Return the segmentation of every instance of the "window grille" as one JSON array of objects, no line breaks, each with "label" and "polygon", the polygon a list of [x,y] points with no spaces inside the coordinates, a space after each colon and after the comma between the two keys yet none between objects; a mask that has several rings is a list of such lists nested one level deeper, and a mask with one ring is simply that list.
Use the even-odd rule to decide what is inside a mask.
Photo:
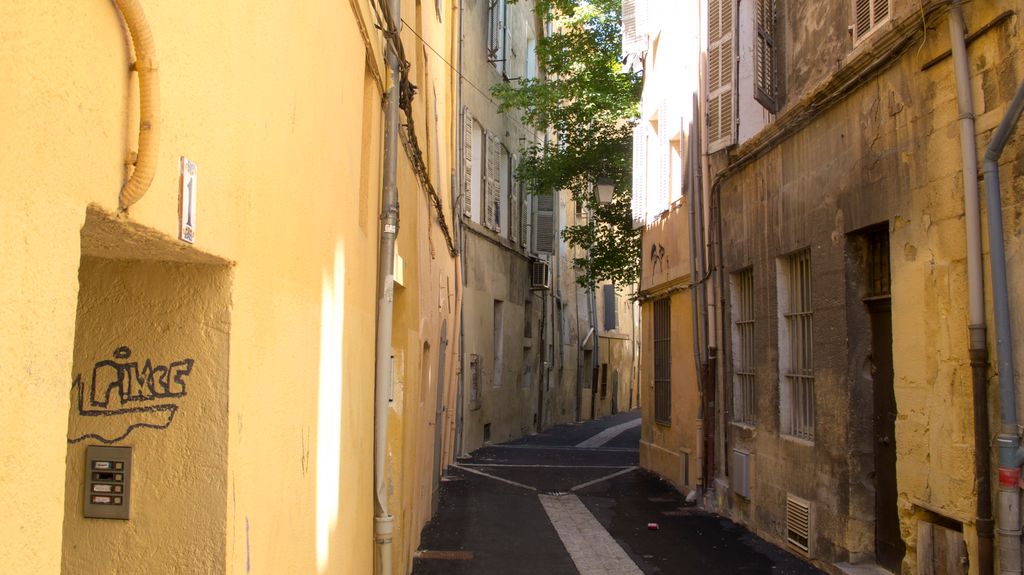
[{"label": "window grille", "polygon": [[754,91],[755,99],[759,102],[769,111],[773,113],[777,112],[778,108],[777,102],[776,59],[777,52],[775,43],[776,25],[776,0],[756,0],[754,8],[755,12],[755,27],[756,31],[754,57],[754,66],[755,70],[754,79],[755,84]]},{"label": "window grille", "polygon": [[600,397],[603,399],[607,397],[608,379],[608,364],[606,363],[601,364],[600,389]]},{"label": "window grille", "polygon": [[785,263],[785,287],[779,292],[784,294],[784,325],[787,332],[785,340],[789,347],[787,356],[788,364],[779,370],[784,374],[782,394],[782,415],[783,431],[795,437],[807,440],[814,440],[814,391],[812,313],[811,302],[811,269],[810,250],[806,249],[786,257]]},{"label": "window grille", "polygon": [[890,252],[889,239],[887,231],[882,231],[867,235],[867,276],[868,280],[867,297],[882,297],[891,295]]},{"label": "window grille", "polygon": [[750,425],[755,425],[755,366],[753,269],[748,269],[735,275],[733,284],[734,348],[733,352],[734,370],[734,384],[733,413],[734,421]]},{"label": "window grille", "polygon": [[854,37],[855,43],[861,40],[871,32],[877,29],[883,23],[888,20],[890,12],[890,0],[853,0]]},{"label": "window grille", "polygon": [[654,388],[654,416],[657,423],[670,426],[671,420],[671,306],[669,297],[653,302],[653,321]]}]

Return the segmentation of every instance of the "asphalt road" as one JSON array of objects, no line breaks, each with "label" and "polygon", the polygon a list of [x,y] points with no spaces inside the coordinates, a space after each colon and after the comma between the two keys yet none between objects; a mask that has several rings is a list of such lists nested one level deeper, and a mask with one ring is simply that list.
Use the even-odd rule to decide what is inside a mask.
[{"label": "asphalt road", "polygon": [[[413,575],[516,575],[741,574],[791,575],[823,573],[808,563],[768,543],[733,522],[686,504],[678,492],[655,476],[638,469],[639,412],[629,412],[592,422],[556,427],[541,434],[482,448],[450,468],[443,484],[438,513],[425,528]],[[577,446],[614,426],[620,426],[597,439],[598,447]],[[648,529],[648,523],[658,523],[658,530]]]}]

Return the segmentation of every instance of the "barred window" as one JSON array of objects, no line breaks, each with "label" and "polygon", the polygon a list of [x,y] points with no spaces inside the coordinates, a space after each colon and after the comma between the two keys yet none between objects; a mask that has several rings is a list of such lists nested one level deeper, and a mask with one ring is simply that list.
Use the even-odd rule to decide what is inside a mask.
[{"label": "barred window", "polygon": [[873,233],[867,236],[867,276],[868,280],[867,297],[880,297],[889,296],[891,292],[890,253],[889,239],[887,230]]},{"label": "barred window", "polygon": [[780,389],[780,414],[783,433],[802,439],[814,441],[814,399],[813,344],[811,295],[811,261],[809,249],[804,249],[780,260],[779,286],[780,332],[779,343],[789,348],[779,350],[780,371],[782,378]]},{"label": "barred window", "polygon": [[733,349],[734,380],[733,385],[733,419],[737,422],[751,425],[755,424],[755,363],[753,271],[749,268],[734,275],[732,290],[732,312],[734,320]]},{"label": "barred window", "polygon": [[657,423],[665,425],[671,425],[671,306],[669,297],[653,302],[653,344],[654,366],[654,418]]}]

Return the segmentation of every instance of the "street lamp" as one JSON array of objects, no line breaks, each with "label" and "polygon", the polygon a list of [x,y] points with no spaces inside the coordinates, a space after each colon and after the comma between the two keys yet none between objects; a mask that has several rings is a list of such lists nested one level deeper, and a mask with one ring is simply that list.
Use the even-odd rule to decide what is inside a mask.
[{"label": "street lamp", "polygon": [[599,176],[595,184],[596,199],[599,205],[605,205],[611,202],[613,197],[615,187],[614,182],[612,179],[606,176]]}]

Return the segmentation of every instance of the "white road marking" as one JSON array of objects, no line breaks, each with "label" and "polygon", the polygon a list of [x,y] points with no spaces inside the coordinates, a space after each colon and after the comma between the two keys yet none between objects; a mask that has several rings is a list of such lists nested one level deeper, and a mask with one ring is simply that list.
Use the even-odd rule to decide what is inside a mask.
[{"label": "white road marking", "polygon": [[524,484],[486,473],[466,467],[461,464],[453,464],[452,467],[471,473],[482,476],[531,491],[537,491],[537,488]]},{"label": "white road marking", "polygon": [[637,427],[641,424],[641,419],[637,418],[626,422],[606,429],[599,433],[576,445],[577,448],[592,448],[601,447],[619,435],[628,430]]},{"label": "white road marking", "polygon": [[541,494],[539,498],[551,522],[581,575],[642,575],[641,571],[626,553],[575,495],[571,494],[558,496]]},{"label": "white road marking", "polygon": [[577,469],[582,468],[605,469],[633,469],[633,466],[615,465],[565,465],[543,464],[518,464],[496,463],[459,463],[458,465],[462,467],[498,467],[521,468],[566,468]]},{"label": "white road marking", "polygon": [[578,485],[571,488],[570,490],[574,492],[607,480],[633,471],[638,468],[634,466],[632,467],[626,468],[616,472]]},{"label": "white road marking", "polygon": [[577,451],[584,449],[589,451],[612,452],[627,452],[636,453],[638,449],[634,448],[606,447],[596,448],[581,448],[577,446],[530,445],[529,444],[517,444],[513,445],[489,445],[484,449],[511,449],[534,450],[542,450]]}]

